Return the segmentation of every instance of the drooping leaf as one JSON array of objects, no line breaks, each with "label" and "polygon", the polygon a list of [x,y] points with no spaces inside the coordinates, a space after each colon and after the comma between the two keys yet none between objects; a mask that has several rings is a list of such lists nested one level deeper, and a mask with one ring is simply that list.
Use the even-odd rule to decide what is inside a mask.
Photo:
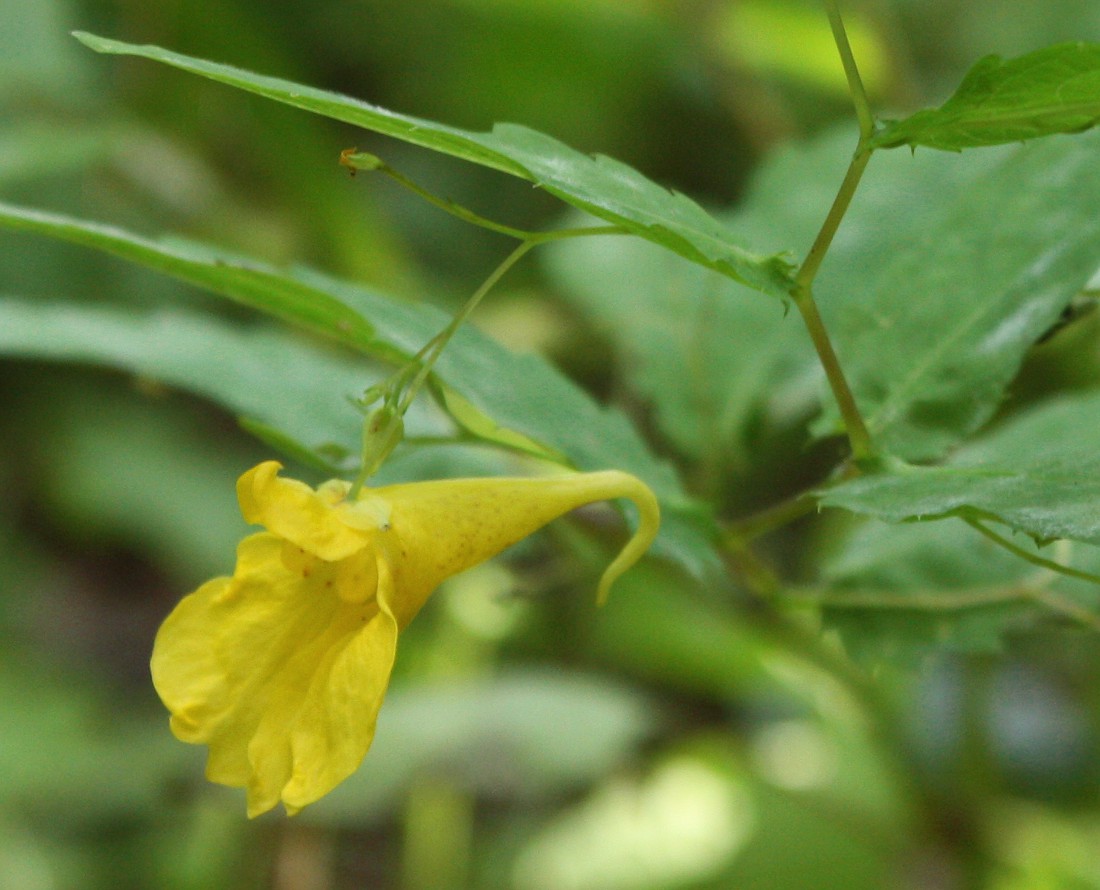
[{"label": "drooping leaf", "polygon": [[[466,325],[451,341],[434,369],[438,379],[488,419],[565,458],[578,470],[617,468],[636,474],[650,485],[662,501],[664,516],[657,547],[699,577],[707,577],[720,567],[711,543],[715,525],[709,515],[685,496],[671,467],[654,457],[623,414],[597,405],[590,397],[538,356],[514,354]],[[120,256],[230,298],[369,355],[395,362],[414,354],[450,320],[446,314],[432,306],[403,304],[351,284],[303,268],[285,270],[186,241],[154,242],[112,227],[0,204],[0,225],[71,241]],[[337,390],[325,376],[310,378],[325,394],[320,401],[348,396],[337,375]],[[293,437],[313,446],[319,439],[293,431]],[[143,372],[156,376],[156,353]],[[111,355],[89,359],[115,365]],[[221,399],[221,394],[200,389],[201,394]],[[349,424],[359,418],[348,406]],[[256,419],[268,424],[270,418],[254,412]],[[164,351],[165,362],[171,361],[172,350]],[[134,329],[132,336],[140,340],[143,332]]]},{"label": "drooping leaf", "polygon": [[821,502],[890,521],[951,517],[992,518],[1039,540],[1064,538],[1100,545],[1100,404],[1100,394],[1094,391],[1060,397],[1026,412],[956,453],[941,467],[905,466],[851,480],[823,493]]},{"label": "drooping leaf", "polygon": [[393,112],[346,96],[191,57],[153,46],[138,46],[79,32],[74,36],[99,52],[145,57],[287,104],[526,179],[570,204],[773,296],[784,297],[790,288],[789,265],[781,256],[754,253],[713,217],[686,196],[670,191],[610,157],[584,155],[544,134],[518,125],[498,124],[491,133],[477,133]]},{"label": "drooping leaf", "polygon": [[939,108],[923,110],[903,120],[890,122],[872,139],[872,146],[885,148],[907,145],[957,151],[969,147],[1000,145],[1059,133],[1076,133],[1100,123],[1100,44],[1068,43],[1041,49],[1008,61],[996,55],[983,58],[968,72],[956,92]]}]

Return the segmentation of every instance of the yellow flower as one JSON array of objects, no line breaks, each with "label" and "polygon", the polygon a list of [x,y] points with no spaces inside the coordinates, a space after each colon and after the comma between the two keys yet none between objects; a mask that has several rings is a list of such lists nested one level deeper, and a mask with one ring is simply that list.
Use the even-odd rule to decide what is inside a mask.
[{"label": "yellow flower", "polygon": [[214,782],[246,788],[250,818],[283,803],[290,814],[322,797],[356,769],[369,748],[394,661],[398,637],[443,579],[483,562],[571,509],[598,500],[628,497],[638,506],[641,521],[637,533],[605,572],[598,589],[601,602],[613,581],[646,551],[656,532],[660,517],[653,493],[634,476],[614,471],[536,478],[500,478],[441,480],[364,490],[356,500],[348,500],[349,484],[333,479],[315,490],[298,481],[277,476],[281,465],[269,460],[243,474],[236,487],[244,519],[267,528],[240,542],[233,576],[210,580],[180,602],[157,633],[151,664],[154,686],[171,714],[171,729],[181,741],[209,745],[207,777]]}]

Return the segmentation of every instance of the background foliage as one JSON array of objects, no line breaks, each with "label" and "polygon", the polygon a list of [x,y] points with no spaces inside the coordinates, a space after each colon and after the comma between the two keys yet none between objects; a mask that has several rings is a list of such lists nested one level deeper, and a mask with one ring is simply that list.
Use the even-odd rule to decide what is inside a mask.
[{"label": "background foliage", "polygon": [[[1097,634],[1077,619],[1096,612],[1095,586],[1047,577],[956,520],[899,526],[829,510],[763,539],[794,623],[762,622],[701,543],[715,518],[736,521],[819,482],[837,456],[833,443],[810,436],[835,428],[806,336],[775,299],[745,300],[743,288],[640,240],[589,239],[536,253],[495,291],[446,360],[465,400],[553,450],[611,460],[658,483],[670,517],[662,554],[627,577],[606,609],[592,611],[591,582],[618,533],[612,523],[563,524],[446,586],[406,636],[375,746],[358,776],[299,818],[245,821],[239,796],[201,781],[202,753],[173,741],[147,678],[147,656],[156,625],[182,593],[228,567],[240,522],[231,480],[271,451],[236,426],[235,414],[277,427],[340,461],[357,432],[346,398],[381,373],[390,343],[412,350],[453,310],[508,249],[499,237],[464,225],[368,173],[351,180],[335,160],[355,144],[485,215],[531,229],[572,222],[560,203],[526,183],[140,61],[99,57],[68,36],[75,28],[233,63],[476,131],[509,120],[549,133],[581,151],[609,154],[701,201],[762,250],[805,249],[830,201],[856,137],[840,67],[818,4],[784,0],[725,2],[586,0],[328,0],[6,1],[0,15],[0,200],[125,228],[129,244],[200,280],[228,256],[250,256],[237,299],[292,278],[287,303],[332,291],[364,311],[374,330],[351,330],[359,355],[264,321],[185,282],[65,241],[53,216],[34,233],[0,230],[1,484],[0,698],[0,869],[6,887],[547,888],[1100,887],[1100,714]],[[959,156],[922,151],[877,154],[820,284],[821,302],[875,431],[910,460],[942,457],[943,492],[901,477],[838,489],[833,503],[888,521],[919,492],[927,515],[1010,509],[1017,493],[1093,466],[1098,362],[1096,312],[1018,357],[1057,317],[1066,282],[1095,268],[1096,197],[1079,183],[1095,160],[1095,136]],[[1014,56],[1063,40],[1100,40],[1100,11],[1088,0],[872,0],[844,7],[873,101],[887,116],[942,102],[980,55]],[[956,338],[906,338],[872,351],[846,300],[881,322],[898,289],[933,275],[943,299],[927,311]],[[385,471],[403,478],[515,469],[523,459],[475,445],[401,452]],[[1022,288],[1037,295],[1031,325],[976,351],[974,338]],[[1061,542],[1041,554],[1096,572],[1092,547]],[[929,367],[919,384],[937,397],[918,411],[890,388]],[[409,424],[421,436],[449,434],[449,420],[427,402]],[[1094,489],[1077,489],[1076,538],[1096,514]],[[1025,260],[1039,236],[1060,249],[1040,271]],[[1038,535],[1065,532],[1032,513],[1019,521]],[[960,386],[995,394],[962,412]],[[1006,482],[974,467],[1012,466]],[[955,447],[990,421],[995,431]],[[924,242],[918,268],[905,250]]]}]

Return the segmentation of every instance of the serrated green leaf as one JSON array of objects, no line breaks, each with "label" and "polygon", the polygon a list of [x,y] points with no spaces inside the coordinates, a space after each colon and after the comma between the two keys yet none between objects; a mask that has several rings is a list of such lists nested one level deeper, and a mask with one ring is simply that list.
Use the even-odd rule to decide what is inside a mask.
[{"label": "serrated green leaf", "polygon": [[[685,496],[672,468],[654,457],[626,418],[619,412],[602,407],[538,356],[512,354],[489,338],[466,326],[455,335],[434,369],[439,380],[499,426],[524,436],[547,453],[563,454],[574,467],[583,470],[616,468],[631,472],[648,482],[662,502],[664,516],[657,548],[703,579],[721,568],[712,543],[716,531],[712,516]],[[31,231],[103,250],[241,302],[371,356],[399,361],[412,355],[449,322],[449,316],[432,306],[403,304],[351,284],[305,269],[284,270],[185,241],[158,242],[137,237],[120,229],[0,204],[0,226]],[[331,387],[333,378],[321,376],[310,379],[330,397],[345,398],[349,390]],[[281,428],[297,440],[312,444],[318,441],[314,433]],[[249,415],[278,428],[283,421],[252,410]],[[271,395],[260,379],[256,392],[258,399]],[[152,354],[147,373],[156,374],[157,354]],[[357,452],[358,428],[349,450]],[[349,406],[347,417],[358,422],[358,416]],[[111,356],[90,359],[115,364]],[[221,394],[197,390],[220,401]],[[355,385],[350,394],[361,392],[363,385]],[[173,352],[166,348],[166,362]]]},{"label": "serrated green leaf", "polygon": [[996,55],[983,58],[968,72],[954,95],[938,108],[923,110],[903,120],[888,123],[871,141],[873,147],[886,148],[907,145],[957,151],[965,148],[1010,143],[1058,133],[1074,133],[1093,127],[1100,121],[1100,44],[1071,43],[1048,47],[1008,61]]},{"label": "serrated green leaf", "polygon": [[1039,540],[1068,539],[1100,545],[1100,392],[1063,396],[1012,419],[987,436],[960,450],[943,467],[903,467],[858,478],[822,493],[822,503],[893,521],[959,516],[994,519]]},{"label": "serrated green leaf", "polygon": [[74,36],[98,52],[145,57],[287,104],[529,180],[563,201],[773,296],[786,297],[790,287],[790,265],[780,256],[754,254],[713,217],[683,194],[672,192],[610,157],[585,155],[539,132],[515,125],[498,124],[490,134],[467,131],[389,111],[346,96],[183,55],[153,46],[138,46],[78,32]]}]

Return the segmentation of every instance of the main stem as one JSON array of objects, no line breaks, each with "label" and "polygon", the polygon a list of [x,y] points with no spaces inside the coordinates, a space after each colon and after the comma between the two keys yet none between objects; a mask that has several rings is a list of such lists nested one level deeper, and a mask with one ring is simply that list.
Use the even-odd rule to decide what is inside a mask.
[{"label": "main stem", "polygon": [[835,41],[840,55],[859,122],[862,141],[870,138],[875,127],[873,114],[847,36],[836,0],[824,0],[826,10]]},{"label": "main stem", "polygon": [[868,142],[874,131],[874,121],[867,98],[835,0],[824,0],[826,9],[851,92],[860,126],[860,138],[846,174],[827,216],[795,277],[791,295],[803,319],[823,367],[842,416],[856,463],[863,463],[875,456],[874,445],[831,342],[813,297],[813,285],[816,275],[855,193],[871,154]]}]

